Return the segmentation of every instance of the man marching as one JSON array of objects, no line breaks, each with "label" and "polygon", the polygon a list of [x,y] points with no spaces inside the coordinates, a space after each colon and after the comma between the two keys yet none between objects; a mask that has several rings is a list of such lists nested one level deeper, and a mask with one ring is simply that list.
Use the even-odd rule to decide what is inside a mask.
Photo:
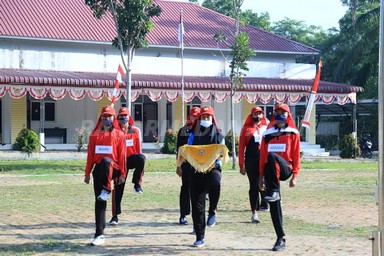
[{"label": "man marching", "polygon": [[112,190],[111,183],[113,179],[118,179],[118,183],[124,183],[126,175],[125,164],[126,166],[126,149],[124,136],[123,132],[119,129],[117,121],[115,117],[115,111],[113,107],[109,106],[104,106],[95,128],[90,135],[84,181],[88,185],[90,181],[90,175],[92,171],[95,199],[95,219],[96,229],[94,237],[91,241],[89,245],[101,245],[105,243],[104,231],[106,220],[106,210],[107,204],[106,202],[109,198]]},{"label": "man marching", "polygon": [[[142,182],[142,178],[144,174],[144,170],[146,158],[142,153],[142,148],[141,133],[139,129],[135,126],[129,110],[127,107],[123,107],[119,109],[118,119],[119,125],[125,136],[126,152],[126,173],[128,176],[129,169],[135,169],[132,178],[132,182],[134,185],[133,191],[138,194],[142,194],[143,190],[141,186]],[[116,185],[115,189],[112,194],[112,218],[109,223],[112,225],[118,225],[118,216],[121,212],[121,203],[124,191],[125,182]]]}]

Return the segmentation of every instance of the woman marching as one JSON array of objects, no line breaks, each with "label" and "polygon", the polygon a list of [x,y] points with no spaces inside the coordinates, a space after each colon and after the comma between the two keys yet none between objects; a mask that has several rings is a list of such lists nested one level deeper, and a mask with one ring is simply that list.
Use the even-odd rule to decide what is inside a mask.
[{"label": "woman marching", "polygon": [[[266,129],[269,121],[265,117],[261,107],[256,106],[252,108],[251,112],[245,121],[239,137],[239,161],[240,173],[243,175],[247,175],[249,182],[249,197],[252,214],[251,221],[253,223],[260,223],[260,221],[256,211],[259,210],[266,211],[269,209],[268,204],[264,199],[264,191],[261,191],[258,186],[260,174],[259,171],[260,147],[262,134]],[[260,191],[261,198],[259,198],[259,193]]]},{"label": "woman marching", "polygon": [[89,141],[87,158],[84,181],[86,184],[90,184],[90,174],[93,173],[93,182],[95,198],[95,225],[96,227],[94,237],[89,244],[97,246],[105,243],[104,231],[106,224],[106,213],[107,201],[110,197],[112,189],[112,180],[117,178],[119,184],[125,182],[126,174],[126,150],[124,133],[119,128],[114,108],[110,106],[104,106],[101,111],[101,114],[95,128],[89,137]]},{"label": "woman marching", "polygon": [[[219,160],[223,156],[226,161],[228,151],[224,144],[224,138],[217,126],[214,110],[211,106],[207,106],[201,108],[198,120],[194,124],[193,132],[189,135],[188,145],[180,148],[191,146],[189,149],[193,148],[194,152],[190,151],[187,155],[187,158],[194,154],[194,159],[189,158],[188,162],[193,166],[189,171],[189,182],[192,211],[192,216],[194,229],[196,236],[196,240],[192,246],[200,247],[204,246],[205,229],[206,225],[213,227],[216,223],[216,211],[220,195],[221,183],[221,164]],[[205,221],[205,214],[206,194],[209,193],[209,198],[210,202],[209,207],[207,223]],[[197,162],[202,163],[204,171],[199,170]],[[209,146],[200,146],[202,145],[211,145]]]}]

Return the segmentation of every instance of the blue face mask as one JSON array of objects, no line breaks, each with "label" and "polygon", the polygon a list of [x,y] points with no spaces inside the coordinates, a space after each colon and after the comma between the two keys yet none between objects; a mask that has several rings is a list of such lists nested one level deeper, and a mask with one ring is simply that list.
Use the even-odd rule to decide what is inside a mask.
[{"label": "blue face mask", "polygon": [[212,121],[204,120],[200,120],[200,125],[206,128],[210,127],[212,125]]},{"label": "blue face mask", "polygon": [[113,120],[105,119],[102,120],[104,126],[111,126],[113,122]]},{"label": "blue face mask", "polygon": [[128,122],[128,118],[126,117],[124,118],[119,118],[119,122],[122,124],[126,124]]},{"label": "blue face mask", "polygon": [[286,116],[283,114],[276,114],[275,117],[275,119],[277,122],[284,123],[286,122]]}]

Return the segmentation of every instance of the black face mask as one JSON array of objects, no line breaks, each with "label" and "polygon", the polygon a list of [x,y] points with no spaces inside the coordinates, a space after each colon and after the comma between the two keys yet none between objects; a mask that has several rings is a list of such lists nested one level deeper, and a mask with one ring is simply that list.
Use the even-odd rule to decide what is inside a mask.
[{"label": "black face mask", "polygon": [[256,123],[258,123],[260,121],[260,117],[253,117],[253,121]]}]

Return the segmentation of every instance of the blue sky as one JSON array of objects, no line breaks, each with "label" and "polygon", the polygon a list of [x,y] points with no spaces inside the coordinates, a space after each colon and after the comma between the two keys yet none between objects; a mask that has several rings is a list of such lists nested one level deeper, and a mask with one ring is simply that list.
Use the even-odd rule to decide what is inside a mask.
[{"label": "blue sky", "polygon": [[340,0],[245,0],[242,6],[242,10],[252,9],[254,13],[268,12],[270,16],[271,21],[274,22],[282,20],[286,17],[296,20],[303,21],[307,25],[322,26],[324,30],[334,27],[339,28],[338,21],[344,15],[347,10],[347,8],[342,5]]},{"label": "blue sky", "polygon": [[[280,21],[287,17],[291,19],[302,21],[307,25],[322,26],[324,30],[334,27],[339,28],[338,21],[346,12],[347,8],[343,7],[340,0],[245,0],[242,6],[242,10],[250,9],[255,13],[259,14],[266,11],[269,13],[271,22],[275,22]],[[188,2],[188,0],[175,0],[180,1]],[[203,2],[203,0],[199,0],[199,4]]]}]

